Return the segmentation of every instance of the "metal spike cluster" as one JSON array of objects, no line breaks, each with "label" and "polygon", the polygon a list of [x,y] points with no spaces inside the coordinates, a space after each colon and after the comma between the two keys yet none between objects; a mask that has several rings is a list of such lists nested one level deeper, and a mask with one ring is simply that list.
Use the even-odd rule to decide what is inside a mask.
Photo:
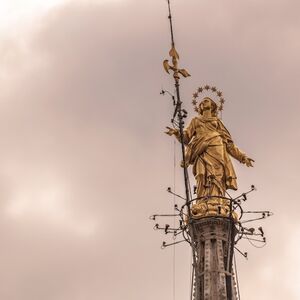
[{"label": "metal spike cluster", "polygon": [[[237,245],[240,240],[245,239],[253,246],[259,248],[264,247],[267,241],[266,240],[265,234],[261,225],[257,228],[251,227],[245,227],[245,223],[251,223],[256,221],[265,219],[273,215],[273,213],[269,211],[244,211],[241,204],[248,200],[248,194],[256,190],[256,188],[252,185],[250,190],[244,193],[235,198],[225,198],[232,203],[232,213],[235,212],[239,215],[239,219],[236,221],[235,225],[237,229],[237,234],[234,242],[235,250],[247,259],[248,255],[247,252],[243,252],[237,248]],[[173,241],[167,242],[163,241],[161,248],[164,249],[169,246],[185,242],[192,243],[190,236],[189,228],[187,222],[186,208],[187,204],[183,204],[181,207],[175,204],[173,214],[155,214],[149,217],[150,220],[156,221],[158,218],[167,217],[177,218],[177,224],[173,229],[169,224],[161,225],[157,222],[152,229],[157,230],[162,230],[166,235],[170,233],[173,237]],[[167,192],[178,198],[185,200],[184,197],[174,193],[169,186]],[[200,198],[190,199],[191,204],[195,202]],[[182,236],[180,240],[176,240],[178,236]],[[247,216],[244,220],[243,216]]]}]

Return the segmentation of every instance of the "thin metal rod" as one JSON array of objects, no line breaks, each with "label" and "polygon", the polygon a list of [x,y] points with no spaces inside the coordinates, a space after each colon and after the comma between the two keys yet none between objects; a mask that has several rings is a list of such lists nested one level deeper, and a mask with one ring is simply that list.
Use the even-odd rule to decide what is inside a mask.
[{"label": "thin metal rod", "polygon": [[174,37],[173,29],[172,18],[170,3],[170,0],[168,0],[168,5],[169,15],[168,17],[170,24],[171,40],[172,46],[173,47],[175,46]]},{"label": "thin metal rod", "polygon": [[191,284],[190,299],[191,300],[193,300],[193,293],[194,287],[194,283],[195,277],[194,279],[195,275],[195,267],[193,264],[192,269],[192,273]]},{"label": "thin metal rod", "polygon": [[[177,115],[179,126],[180,140],[182,156],[183,165],[184,183],[185,185],[186,203],[188,220],[191,221],[190,200],[192,197],[189,181],[188,170],[187,170],[185,153],[184,134],[183,122],[182,107],[182,102],[180,96],[180,89],[178,71],[174,74],[176,94],[175,113],[174,111],[173,120]],[[170,0],[168,0],[168,7],[169,15],[168,17],[170,25],[171,39],[171,43],[172,49],[175,49],[175,41],[173,27],[172,16],[171,9]],[[193,235],[194,237],[193,230],[193,226],[189,226],[189,230],[188,234],[192,239],[190,244],[192,248],[193,264],[195,267],[196,263],[196,259],[194,246],[193,239],[194,241]],[[177,72],[177,77],[176,75]]]},{"label": "thin metal rod", "polygon": [[[227,254],[227,269],[226,267],[228,273],[232,274],[232,264],[234,248],[235,228],[233,219],[232,214],[232,205],[231,203],[230,210],[230,222],[229,226],[230,226],[227,244],[228,253]],[[232,277],[233,276],[230,275],[226,276],[226,281],[227,293],[228,299],[232,300]]]},{"label": "thin metal rod", "polygon": [[246,253],[244,253],[236,247],[235,248],[244,258],[248,259],[246,255],[244,254]]},{"label": "thin metal rod", "polygon": [[[186,165],[185,151],[183,127],[183,118],[181,109],[182,105],[181,99],[180,96],[180,90],[179,79],[175,79],[176,98],[175,115],[176,113],[178,118],[179,124],[179,129],[180,137],[181,149],[184,167],[183,166],[185,187],[187,209],[188,211],[188,216],[190,216],[190,202],[191,194],[190,190],[188,173]],[[175,47],[175,43],[173,27],[171,8],[170,0],[168,0],[168,8],[169,14],[168,18],[170,23],[171,41],[172,48]]]},{"label": "thin metal rod", "polygon": [[234,258],[235,274],[236,279],[238,294],[238,300],[241,300],[240,293],[239,282],[237,268],[235,253],[234,254]]}]

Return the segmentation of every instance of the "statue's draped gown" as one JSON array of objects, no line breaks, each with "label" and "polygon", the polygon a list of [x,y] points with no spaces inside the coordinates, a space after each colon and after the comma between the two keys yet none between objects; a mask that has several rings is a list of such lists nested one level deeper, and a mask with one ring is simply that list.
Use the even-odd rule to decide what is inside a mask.
[{"label": "statue's draped gown", "polygon": [[221,120],[216,117],[211,117],[207,118],[200,116],[193,118],[189,126],[185,129],[183,138],[186,146],[186,165],[193,165],[193,171],[197,184],[197,196],[198,198],[206,196],[224,196],[227,189],[237,190],[237,186],[236,175],[231,161],[229,155],[230,155],[242,163],[246,156],[234,144],[230,134],[221,121]]}]

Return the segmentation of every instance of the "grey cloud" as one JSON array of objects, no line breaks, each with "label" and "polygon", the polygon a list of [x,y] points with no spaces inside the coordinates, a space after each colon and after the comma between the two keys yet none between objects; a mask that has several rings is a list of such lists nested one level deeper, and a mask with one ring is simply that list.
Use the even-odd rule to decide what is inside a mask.
[{"label": "grey cloud", "polygon": [[[4,286],[0,290],[0,298],[13,300],[110,299],[172,299],[172,250],[160,251],[160,241],[165,238],[152,231],[148,216],[156,211],[171,212],[173,200],[164,192],[166,187],[173,184],[173,142],[162,133],[172,114],[172,106],[169,98],[158,96],[162,86],[172,91],[172,80],[163,72],[161,63],[167,56],[170,45],[165,1],[127,1],[116,4],[76,4],[71,2],[42,16],[25,40],[26,48],[15,39],[1,41],[3,74],[0,81],[2,107],[0,111],[1,155],[1,230],[2,242],[0,275]],[[292,258],[287,255],[287,246],[300,224],[294,220],[298,215],[299,206],[296,195],[299,145],[297,121],[298,112],[299,44],[295,41],[298,34],[299,22],[296,14],[299,4],[295,1],[263,1],[239,2],[229,1],[226,5],[217,1],[185,2],[173,1],[176,36],[181,65],[192,73],[192,77],[182,81],[182,93],[186,107],[192,113],[189,97],[199,84],[214,83],[223,90],[227,101],[223,119],[239,146],[256,159],[256,167],[250,170],[236,164],[241,192],[254,182],[259,188],[249,201],[248,208],[271,209],[277,214],[265,223],[270,242],[266,248],[259,250],[242,245],[250,254],[250,261],[244,262],[239,259],[242,295],[249,299],[297,299],[297,293],[285,282],[277,289],[279,279],[267,274],[280,271],[286,272]],[[190,253],[188,247],[181,246],[176,249],[176,298],[188,298]],[[176,171],[177,191],[182,192],[180,168]],[[266,287],[271,290],[265,294],[257,293]],[[52,190],[56,191],[52,197],[46,198]],[[286,263],[280,262],[283,254]]]}]

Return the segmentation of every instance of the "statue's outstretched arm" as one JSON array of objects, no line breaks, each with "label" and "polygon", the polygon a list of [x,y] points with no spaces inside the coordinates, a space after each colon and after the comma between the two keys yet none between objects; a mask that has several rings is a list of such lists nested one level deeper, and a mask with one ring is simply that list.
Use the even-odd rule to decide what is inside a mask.
[{"label": "statue's outstretched arm", "polygon": [[253,167],[252,162],[254,162],[254,160],[250,158],[236,146],[235,145],[232,140],[231,136],[229,132],[224,125],[220,119],[219,121],[219,129],[222,135],[224,141],[226,145],[227,152],[233,157],[242,163],[247,165],[249,167]]},{"label": "statue's outstretched arm", "polygon": [[247,165],[249,167],[253,167],[252,162],[254,162],[254,160],[250,158],[236,146],[235,145],[232,141],[229,141],[227,145],[227,150],[230,155],[242,163]]},{"label": "statue's outstretched arm", "polygon": [[[195,133],[195,131],[194,118],[190,123],[186,129],[184,129],[183,134],[183,140],[184,144],[188,144],[192,138]],[[171,136],[171,135],[175,135],[175,136],[179,142],[181,142],[179,129],[169,128],[171,127],[165,127],[168,129],[165,133]]]}]

